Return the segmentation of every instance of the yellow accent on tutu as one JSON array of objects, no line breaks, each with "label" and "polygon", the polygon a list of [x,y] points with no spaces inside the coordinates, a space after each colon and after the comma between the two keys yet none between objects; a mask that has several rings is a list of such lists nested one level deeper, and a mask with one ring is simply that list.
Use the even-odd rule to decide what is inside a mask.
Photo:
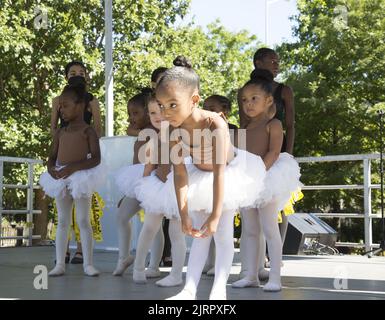
[{"label": "yellow accent on tutu", "polygon": [[[98,242],[104,241],[103,240],[101,224],[100,220],[103,215],[103,211],[105,204],[101,196],[97,192],[93,192],[91,200],[90,217],[90,221],[92,230],[93,238]],[[71,228],[75,234],[75,240],[80,243],[80,230],[76,222],[76,216],[75,207],[73,207],[72,213],[72,217]],[[57,217],[57,213],[56,202],[54,206],[55,217]],[[55,233],[56,235],[57,218],[55,220]],[[69,232],[69,240],[71,240],[72,232]]]},{"label": "yellow accent on tutu", "polygon": [[291,194],[291,198],[290,199],[283,210],[278,213],[278,222],[281,223],[282,223],[282,212],[286,215],[284,216],[288,216],[294,213],[294,207],[293,207],[295,203],[301,200],[304,196],[301,190],[299,188],[296,192],[292,192]]}]

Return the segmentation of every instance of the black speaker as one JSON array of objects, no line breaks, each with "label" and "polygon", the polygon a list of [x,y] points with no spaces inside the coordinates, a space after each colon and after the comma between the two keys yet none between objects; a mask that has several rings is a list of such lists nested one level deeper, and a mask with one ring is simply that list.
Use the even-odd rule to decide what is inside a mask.
[{"label": "black speaker", "polygon": [[300,213],[296,213],[288,216],[288,227],[283,249],[283,254],[290,254],[295,255],[300,254],[304,254],[303,249],[314,240],[331,247],[334,247],[337,237],[337,232],[330,226],[315,215],[314,214]]}]

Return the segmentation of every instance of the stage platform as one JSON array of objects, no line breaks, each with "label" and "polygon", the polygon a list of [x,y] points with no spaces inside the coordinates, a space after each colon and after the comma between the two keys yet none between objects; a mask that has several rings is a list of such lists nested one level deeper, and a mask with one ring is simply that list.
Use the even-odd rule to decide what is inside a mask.
[{"label": "stage platform", "polygon": [[[118,252],[95,250],[95,266],[102,272],[99,277],[93,278],[84,276],[81,265],[67,265],[66,276],[55,278],[48,278],[48,290],[36,290],[33,283],[36,276],[33,272],[35,265],[45,265],[49,270],[53,267],[55,256],[55,248],[51,246],[0,248],[0,299],[56,299],[71,300],[85,299],[152,300],[163,300],[179,292],[182,287],[162,288],[155,286],[156,279],[150,279],[146,285],[137,285],[132,280],[132,265],[126,272],[123,277],[115,277],[111,274],[115,266]],[[283,290],[277,293],[266,293],[260,288],[233,289],[230,284],[238,279],[240,270],[239,251],[236,251],[227,291],[229,300],[308,300],[385,299],[385,257],[376,257],[370,258],[359,256],[283,256],[282,280]],[[212,283],[213,277],[204,275],[200,281],[198,296],[198,300],[207,300]],[[161,268],[165,276],[170,268]]]}]

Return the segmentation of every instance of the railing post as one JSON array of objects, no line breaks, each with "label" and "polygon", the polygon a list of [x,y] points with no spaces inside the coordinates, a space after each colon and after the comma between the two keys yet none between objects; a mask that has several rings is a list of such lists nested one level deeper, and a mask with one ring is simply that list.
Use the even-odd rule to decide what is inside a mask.
[{"label": "railing post", "polygon": [[365,217],[364,218],[365,246],[365,250],[368,251],[372,249],[372,220],[371,216],[372,212],[371,203],[371,166],[370,159],[363,159],[364,165],[364,213]]},{"label": "railing post", "polygon": [[1,238],[2,236],[2,214],[3,206],[2,208],[3,200],[3,162],[4,161],[0,160],[0,248],[2,244]]},{"label": "railing post", "polygon": [[26,226],[28,229],[28,246],[32,246],[33,232],[33,182],[34,184],[33,177],[33,163],[28,162],[28,179],[27,200],[27,212],[28,210],[27,217],[27,222]]}]

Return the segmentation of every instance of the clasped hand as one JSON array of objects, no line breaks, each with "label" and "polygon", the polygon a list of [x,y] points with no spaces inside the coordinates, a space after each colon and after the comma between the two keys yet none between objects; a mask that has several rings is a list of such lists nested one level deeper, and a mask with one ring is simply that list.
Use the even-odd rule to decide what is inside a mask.
[{"label": "clasped hand", "polygon": [[210,216],[205,222],[200,229],[196,229],[192,227],[192,222],[191,218],[187,216],[188,217],[182,218],[182,231],[186,234],[191,236],[195,238],[205,238],[210,236],[214,234],[217,230],[219,219],[220,218],[214,218]]},{"label": "clasped hand", "polygon": [[54,167],[49,168],[48,171],[51,176],[55,179],[64,179],[68,177],[75,172],[74,167],[70,165],[67,165],[67,166],[59,170],[55,170],[57,169]]}]

